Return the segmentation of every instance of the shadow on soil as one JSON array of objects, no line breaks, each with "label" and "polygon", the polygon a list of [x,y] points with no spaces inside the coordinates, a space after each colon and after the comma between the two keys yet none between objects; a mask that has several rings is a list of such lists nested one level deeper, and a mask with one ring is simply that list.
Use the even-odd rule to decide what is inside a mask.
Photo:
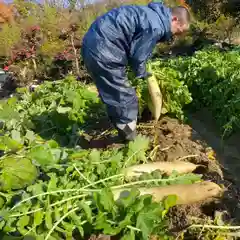
[{"label": "shadow on soil", "polygon": [[216,159],[220,165],[223,175],[223,179],[219,178],[219,176],[211,174],[209,178],[220,184],[224,184],[226,188],[226,191],[218,207],[221,208],[218,210],[227,210],[230,216],[230,218],[234,218],[235,222],[239,224],[240,222],[240,174],[239,176],[240,168],[240,133],[233,134],[229,139],[223,140],[210,112],[206,109],[202,109],[202,110],[195,113],[188,113],[188,123],[192,129],[192,141],[199,141],[208,146],[212,148],[216,155]]},{"label": "shadow on soil", "polygon": [[[55,110],[50,112],[46,111],[39,115],[32,116],[31,120],[34,125],[34,132],[38,134],[42,138],[46,140],[54,139],[61,147],[68,147],[70,148],[78,146],[82,148],[92,148],[97,146],[91,146],[93,136],[100,136],[105,131],[110,128],[110,124],[107,117],[102,110],[102,104],[89,104],[88,109],[89,109],[81,119],[79,117],[80,115],[76,113],[60,113]],[[103,144],[99,148],[105,147]]]}]

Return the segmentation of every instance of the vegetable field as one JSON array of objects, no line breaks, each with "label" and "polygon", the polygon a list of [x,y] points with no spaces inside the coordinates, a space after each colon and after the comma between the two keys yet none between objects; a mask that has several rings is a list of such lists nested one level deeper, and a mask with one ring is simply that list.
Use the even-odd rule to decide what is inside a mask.
[{"label": "vegetable field", "polygon": [[[181,121],[185,119],[185,108],[209,107],[215,115],[218,124],[225,134],[237,130],[240,113],[238,106],[240,67],[240,57],[239,50],[224,52],[214,49],[206,49],[196,53],[193,57],[173,59],[168,61],[156,60],[149,62],[148,67],[157,77],[163,96],[163,105],[161,118],[156,126],[150,121],[145,121],[142,114],[148,103],[147,86],[145,82],[138,82],[129,75],[132,83],[136,88],[139,99],[139,114],[138,137],[127,145],[117,144],[114,140],[114,132],[108,122],[104,107],[92,86],[81,83],[71,76],[63,80],[43,83],[32,92],[22,87],[13,97],[1,101],[0,108],[1,130],[0,143],[1,157],[0,188],[0,199],[1,211],[0,226],[3,239],[28,239],[32,237],[37,240],[70,239],[216,239],[232,239],[238,235],[234,220],[239,220],[236,210],[239,203],[239,191],[232,178],[224,179],[224,170],[217,161],[215,153],[193,129]],[[226,211],[228,219],[224,220]]]}]

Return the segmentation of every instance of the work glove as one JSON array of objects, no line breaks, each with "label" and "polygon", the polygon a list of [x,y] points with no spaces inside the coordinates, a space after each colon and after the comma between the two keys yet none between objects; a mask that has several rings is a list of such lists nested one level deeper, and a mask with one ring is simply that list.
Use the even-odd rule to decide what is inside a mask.
[{"label": "work glove", "polygon": [[115,126],[118,132],[118,137],[123,141],[133,141],[135,139],[137,134],[136,129],[136,120],[135,120],[131,122],[126,124],[118,123],[115,124]]}]

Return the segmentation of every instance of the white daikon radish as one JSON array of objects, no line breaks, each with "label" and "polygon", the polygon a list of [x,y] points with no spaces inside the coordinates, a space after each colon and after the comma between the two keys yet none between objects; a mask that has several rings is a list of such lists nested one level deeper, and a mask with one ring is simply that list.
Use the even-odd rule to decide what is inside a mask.
[{"label": "white daikon radish", "polygon": [[135,165],[125,169],[124,172],[125,176],[129,177],[138,176],[139,176],[144,173],[150,173],[156,170],[159,170],[168,175],[171,175],[174,170],[180,174],[183,174],[192,172],[197,169],[200,165],[197,165],[189,162],[179,161],[174,161],[172,162],[157,162],[145,164]]},{"label": "white daikon radish", "polygon": [[[158,202],[162,201],[164,198],[170,195],[176,195],[177,197],[177,203],[175,204],[180,205],[191,204],[206,200],[212,200],[213,198],[220,197],[223,191],[218,185],[212,182],[204,181],[205,182],[196,183],[188,185],[184,184],[175,185],[171,185],[159,187],[149,188],[139,188],[140,194],[143,195],[148,194],[152,195],[154,200]],[[115,200],[119,200],[118,199],[129,195],[129,189],[119,189],[113,191],[114,196]]]},{"label": "white daikon radish", "polygon": [[149,109],[151,112],[155,120],[156,120],[157,122],[160,117],[162,110],[162,94],[159,85],[155,76],[153,75],[150,77],[149,77],[147,81],[148,85],[148,89],[150,96],[150,100],[148,101],[148,105]]}]

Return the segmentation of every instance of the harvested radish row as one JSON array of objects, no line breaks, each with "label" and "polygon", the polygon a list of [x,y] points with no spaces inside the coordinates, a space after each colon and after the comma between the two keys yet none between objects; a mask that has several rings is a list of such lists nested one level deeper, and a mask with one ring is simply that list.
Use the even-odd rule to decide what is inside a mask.
[{"label": "harvested radish row", "polygon": [[147,82],[148,84],[148,88],[151,99],[150,103],[149,101],[148,104],[149,110],[151,111],[154,118],[157,122],[160,117],[162,109],[162,94],[156,78],[153,74],[152,76],[148,78]]},{"label": "harvested radish row", "polygon": [[159,170],[164,173],[168,175],[170,175],[175,171],[179,174],[183,174],[192,172],[197,169],[201,165],[197,165],[189,162],[179,161],[175,161],[171,162],[158,162],[145,164],[135,165],[128,168],[124,170],[124,173],[126,177],[130,177],[139,176],[144,173],[150,173],[156,170]]},{"label": "harvested radish row", "polygon": [[[223,190],[216,184],[212,182],[203,181],[205,182],[196,183],[189,185],[180,184],[178,185],[170,185],[161,187],[147,188],[139,188],[140,194],[143,195],[148,194],[152,195],[154,200],[158,202],[162,201],[164,198],[170,195],[176,195],[177,197],[177,205],[190,204],[206,200],[213,198],[220,197]],[[116,200],[120,198],[124,197],[128,195],[128,189],[123,189],[119,190],[113,190],[114,196]]]}]

